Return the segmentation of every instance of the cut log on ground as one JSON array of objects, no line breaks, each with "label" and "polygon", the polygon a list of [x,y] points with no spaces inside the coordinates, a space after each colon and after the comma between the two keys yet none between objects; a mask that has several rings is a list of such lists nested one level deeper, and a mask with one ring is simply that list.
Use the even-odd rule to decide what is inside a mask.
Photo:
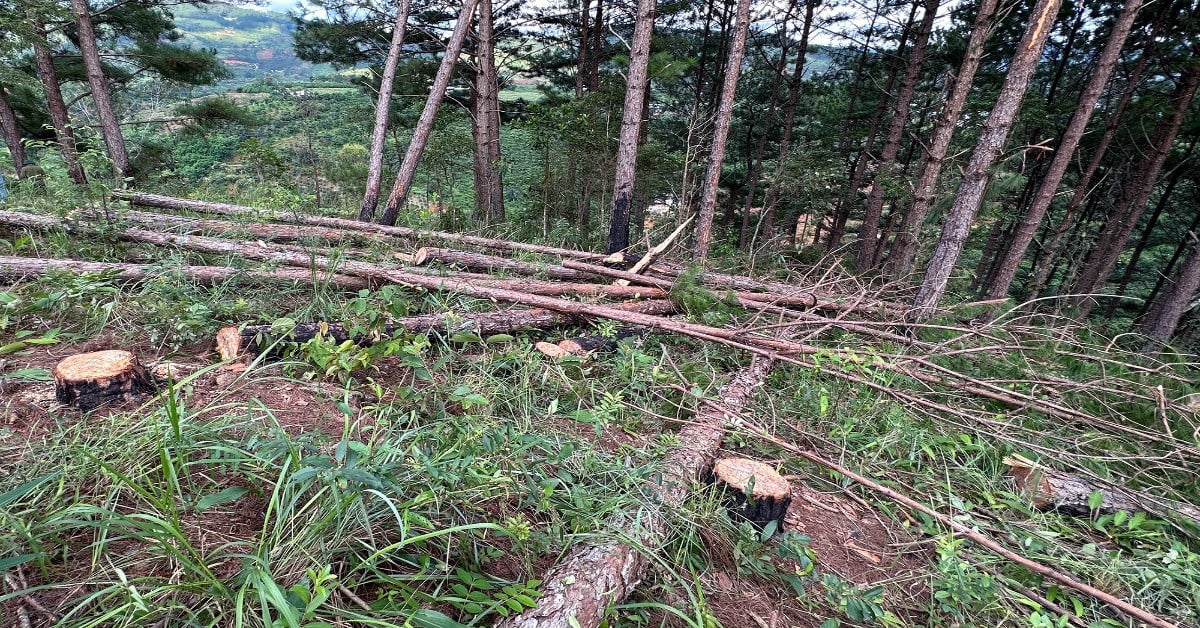
[{"label": "cut log on ground", "polygon": [[[1023,459],[1009,458],[1004,461],[1010,466],[1007,475],[1013,478],[1018,489],[1029,495],[1034,506],[1041,510],[1054,510],[1068,515],[1083,517],[1112,514],[1119,511],[1134,512],[1143,511],[1165,514],[1173,513],[1188,520],[1194,525],[1200,526],[1200,510],[1190,505],[1166,504],[1163,500],[1110,485],[1105,485],[1087,478],[1038,465]],[[1099,495],[1098,505],[1093,509],[1093,495]]]},{"label": "cut log on ground", "polygon": [[0,281],[13,282],[37,277],[53,271],[68,271],[74,273],[113,273],[116,278],[125,281],[137,281],[178,274],[206,285],[235,280],[259,283],[288,283],[292,282],[323,283],[349,290],[369,288],[372,284],[368,279],[338,274],[328,274],[319,270],[296,268],[284,268],[264,270],[239,269],[220,266],[182,266],[174,267],[140,264],[87,262],[74,260],[26,258],[22,257],[0,256]]},{"label": "cut log on ground", "polygon": [[[548,297],[481,285],[468,281],[408,272],[352,260],[335,260],[327,257],[288,250],[279,245],[261,243],[252,245],[212,237],[166,234],[131,228],[117,234],[124,240],[219,254],[232,255],[348,274],[374,280],[439,291],[448,291],[478,298],[544,308],[575,316],[592,316],[671,332],[732,347],[810,367],[813,363],[800,360],[796,356],[830,352],[808,344],[778,340],[766,336],[759,330],[735,330],[691,323],[601,305]],[[1200,460],[1200,448],[1170,435],[1158,434],[1022,393],[1005,390],[999,386],[968,378],[960,374],[934,375],[887,360],[870,361],[871,367],[886,370],[952,391],[964,392],[1015,407],[1040,411],[1047,415],[1075,421],[1159,443],[1170,443],[1177,453]],[[858,376],[852,367],[826,370],[831,375],[865,385],[903,401],[936,411],[955,413],[946,406]],[[0,224],[32,224],[37,228],[45,228],[44,217],[14,212],[0,212]],[[865,364],[867,359],[860,355],[838,352],[838,356],[848,365]],[[921,360],[912,360],[926,368],[945,369]],[[55,228],[69,228],[63,221],[56,221]]]},{"label": "cut log on ground", "polygon": [[543,354],[556,359],[569,356],[584,357],[598,351],[611,351],[616,349],[620,341],[628,338],[641,336],[645,333],[645,329],[634,327],[621,327],[612,336],[598,335],[585,335],[561,341],[556,344],[545,342],[536,343],[535,348]]},{"label": "cut log on ground", "polygon": [[189,200],[160,195],[117,190],[113,192],[113,197],[140,206],[210,214],[247,217],[256,219],[330,227],[351,231],[376,233],[415,240],[450,242],[487,249],[507,251],[523,251],[572,259],[603,259],[603,254],[460,234],[382,225],[345,219],[307,215],[296,212],[279,212],[223,203]]},{"label": "cut log on ground", "polygon": [[355,232],[334,228],[310,225],[271,224],[254,222],[238,222],[222,220],[194,218],[151,213],[131,210],[119,215],[122,220],[131,224],[165,230],[169,229],[178,232],[230,235],[244,234],[267,241],[278,242],[289,242],[309,239],[330,241],[381,242],[389,241],[384,235],[371,232]]},{"label": "cut log on ground", "polygon": [[704,469],[710,465],[724,435],[724,427],[729,418],[740,413],[757,387],[761,386],[773,364],[772,360],[755,355],[750,365],[740,371],[719,391],[720,403],[704,403],[692,422],[679,431],[680,444],[664,461],[661,483],[650,487],[654,495],[636,516],[609,522],[609,530],[628,530],[630,542],[578,546],[543,577],[542,593],[535,608],[497,622],[497,628],[597,628],[604,620],[605,613],[611,605],[618,604],[630,595],[644,576],[650,562],[648,557],[633,545],[656,552],[665,542],[669,528],[666,511],[680,505]]},{"label": "cut log on ground", "polygon": [[775,520],[782,530],[783,518],[791,501],[791,486],[775,469],[764,463],[743,458],[731,457],[719,460],[714,464],[710,476],[710,481],[725,491],[733,500],[734,512],[761,528]]},{"label": "cut log on ground", "polygon": [[[240,327],[227,327],[220,330],[217,337],[217,348],[223,359],[228,360],[247,352],[258,352],[269,346],[273,341],[281,338],[293,342],[304,342],[322,335],[339,344],[348,340],[365,345],[403,333],[415,334],[472,332],[482,337],[533,329],[544,329],[576,323],[581,321],[564,313],[542,308],[534,308],[482,313],[440,313],[398,318],[386,325],[376,336],[354,335],[341,322],[302,322],[289,330],[276,328],[269,324],[247,325]],[[672,302],[663,299],[619,304],[614,307],[627,311],[658,315],[672,314],[676,308]]]},{"label": "cut log on ground", "polygon": [[119,350],[107,350],[70,356],[59,362],[53,370],[56,398],[60,403],[88,411],[107,404],[129,401],[144,393],[152,392],[156,387],[152,377],[131,352]]},{"label": "cut log on ground", "polygon": [[[799,297],[808,298],[809,292],[785,283],[758,280],[753,278],[709,271],[705,271],[700,277],[700,283],[711,288],[726,289],[742,292],[762,293],[783,298]],[[840,311],[848,311],[868,315],[886,320],[901,320],[907,306],[870,299],[858,300],[847,298],[843,300],[826,298],[817,303],[816,308]],[[687,270],[673,265],[657,264],[649,268],[646,275],[673,281]],[[785,303],[770,301],[778,306]]]},{"label": "cut log on ground", "polygon": [[543,276],[572,281],[585,281],[590,278],[589,274],[570,269],[554,264],[538,264],[478,253],[431,247],[423,247],[416,252],[413,259],[413,265],[421,266],[434,262],[450,264],[469,269],[486,271],[503,270],[523,275],[534,276]]}]

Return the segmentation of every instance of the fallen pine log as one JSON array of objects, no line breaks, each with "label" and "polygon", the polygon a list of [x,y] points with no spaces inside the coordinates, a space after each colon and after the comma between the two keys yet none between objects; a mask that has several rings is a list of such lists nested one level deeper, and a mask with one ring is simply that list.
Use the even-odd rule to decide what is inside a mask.
[{"label": "fallen pine log", "polygon": [[1009,457],[1004,462],[1010,466],[1006,474],[1013,479],[1018,489],[1028,494],[1034,507],[1043,510],[1054,510],[1067,515],[1085,517],[1112,514],[1121,511],[1132,513],[1141,511],[1167,514],[1172,513],[1188,520],[1194,525],[1200,526],[1200,508],[1185,504],[1170,504],[1161,499],[1044,466],[1019,457]]},{"label": "fallen pine log", "polygon": [[206,285],[235,280],[260,283],[275,282],[290,282],[323,283],[349,290],[369,289],[371,282],[367,279],[339,274],[328,274],[319,270],[291,267],[263,270],[254,270],[212,266],[176,266],[169,267],[147,264],[108,263],[58,259],[45,259],[5,256],[0,256],[0,281],[11,282],[39,276],[57,270],[79,273],[113,273],[117,279],[128,281],[140,281],[152,278],[178,274]]},{"label": "fallen pine log", "polygon": [[245,217],[328,227],[358,232],[374,233],[410,239],[450,242],[489,249],[507,251],[523,251],[572,259],[601,259],[605,255],[583,251],[452,233],[383,225],[353,220],[260,209],[223,203],[199,201],[146,193],[116,190],[112,197],[140,206],[202,213]]},{"label": "fallen pine log", "polygon": [[531,263],[507,258],[478,253],[431,247],[423,247],[414,254],[413,261],[414,266],[422,266],[432,262],[456,265],[467,269],[488,271],[504,270],[524,275],[534,276],[539,275],[572,281],[585,281],[591,276],[586,273],[569,269],[559,265]]},{"label": "fallen pine log", "polygon": [[384,242],[389,240],[381,234],[369,232],[352,232],[341,229],[309,225],[271,224],[256,222],[243,222],[185,217],[129,210],[121,214],[120,218],[132,224],[160,229],[185,229],[191,233],[203,233],[229,235],[244,234],[267,241],[276,242],[288,242],[309,239],[335,241],[352,240],[358,242]]},{"label": "fallen pine log", "polygon": [[598,351],[610,351],[615,350],[621,340],[641,336],[644,332],[643,328],[631,327],[618,328],[613,335],[585,335],[561,341],[556,344],[545,342],[536,343],[535,348],[543,354],[553,358],[559,358],[568,356],[583,357]]},{"label": "fallen pine log", "polygon": [[[532,308],[480,313],[445,312],[397,318],[391,321],[375,335],[354,334],[341,322],[301,322],[289,329],[280,329],[270,324],[258,324],[224,327],[217,334],[217,345],[223,359],[230,359],[248,351],[256,352],[265,349],[273,339],[282,338],[292,342],[304,342],[322,335],[339,344],[348,340],[365,345],[403,333],[415,334],[472,332],[482,337],[531,329],[541,329],[578,323],[579,320],[563,313],[543,308]],[[663,299],[618,304],[613,306],[627,311],[658,315],[672,314],[676,308],[672,302]]]},{"label": "fallen pine log", "polygon": [[[450,291],[479,298],[551,309],[575,316],[593,316],[676,333],[790,361],[808,367],[816,367],[813,363],[799,360],[794,356],[821,353],[835,355],[844,363],[842,367],[824,369],[831,375],[865,385],[903,401],[941,412],[948,411],[947,406],[857,376],[858,365],[886,370],[929,384],[979,396],[1014,407],[1034,410],[1053,416],[1123,433],[1152,442],[1170,444],[1176,451],[1200,460],[1200,448],[1167,434],[1159,434],[1016,392],[997,390],[996,386],[974,380],[952,381],[878,358],[823,349],[807,344],[777,340],[753,332],[715,327],[622,310],[602,305],[554,298],[479,285],[469,281],[418,274],[352,260],[340,260],[282,249],[279,245],[253,245],[203,236],[164,234],[131,228],[120,232],[119,237],[125,240],[213,253],[237,255],[305,267],[313,267],[391,283],[440,291]],[[0,212],[0,224],[7,224],[7,216],[15,216],[14,224],[34,223],[44,229],[46,217],[15,212]],[[64,222],[51,219],[54,228],[68,228]]]},{"label": "fallen pine log", "polygon": [[[711,287],[747,292],[754,292],[789,297],[799,292],[801,296],[807,294],[794,286],[784,283],[760,280],[748,277],[708,271],[704,271],[699,278],[701,284]],[[903,305],[874,300],[840,302],[827,300],[817,307],[821,307],[875,316],[887,320],[901,320],[907,308]],[[673,281],[683,274],[686,269],[672,265],[658,264],[647,270],[648,275]]]},{"label": "fallen pine log", "polygon": [[[812,293],[793,291],[792,295],[782,295],[778,296],[761,293],[731,292],[739,305],[748,310],[765,312],[803,321],[816,325],[841,328],[863,336],[887,340],[906,345],[931,346],[918,342],[909,336],[893,333],[885,329],[877,329],[860,325],[850,322],[796,311],[782,306],[781,304],[789,304],[819,310],[844,311],[845,305],[825,302]],[[562,263],[568,268],[599,276],[618,278],[625,281],[642,283],[668,291],[674,286],[673,282],[659,278],[647,277],[633,273],[575,261],[567,260]]]},{"label": "fallen pine log", "polygon": [[640,582],[651,562],[645,551],[656,551],[665,543],[669,529],[668,511],[682,504],[692,486],[712,463],[723,437],[726,423],[739,414],[752,397],[753,391],[763,384],[773,364],[772,360],[756,355],[749,365],[737,373],[719,392],[719,403],[704,402],[694,418],[679,433],[679,446],[665,458],[660,483],[650,485],[645,507],[632,517],[609,522],[608,530],[628,530],[628,542],[615,542],[598,545],[585,544],[577,546],[543,577],[542,592],[535,607],[496,623],[497,628],[596,628],[602,624],[606,611],[629,596]]}]

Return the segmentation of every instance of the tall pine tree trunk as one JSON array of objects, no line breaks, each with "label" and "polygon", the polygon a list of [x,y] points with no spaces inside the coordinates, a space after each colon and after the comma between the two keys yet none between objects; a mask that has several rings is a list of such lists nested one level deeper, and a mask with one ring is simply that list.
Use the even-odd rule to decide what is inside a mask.
[{"label": "tall pine tree trunk", "polygon": [[[1161,342],[1168,342],[1173,335],[1180,321],[1189,308],[1200,287],[1200,239],[1195,239],[1193,243],[1188,257],[1178,272],[1169,281],[1167,287],[1154,302],[1144,318],[1139,324],[1140,331],[1152,339]],[[1195,234],[1189,234],[1193,239]]]},{"label": "tall pine tree trunk", "polygon": [[390,105],[394,82],[405,37],[405,33],[412,0],[399,0],[393,27],[393,31],[388,54],[381,79],[375,114],[369,157],[367,182],[358,220],[368,222],[373,220],[382,183],[383,165],[390,112]]},{"label": "tall pine tree trunk", "polygon": [[35,19],[34,24],[35,31],[32,43],[35,55],[37,73],[43,86],[43,92],[47,102],[48,110],[61,152],[70,177],[77,184],[83,185],[88,182],[78,154],[74,134],[70,124],[68,110],[63,97],[51,53],[46,41],[47,34],[44,23]]},{"label": "tall pine tree trunk", "polygon": [[994,27],[992,23],[1000,0],[981,0],[964,58],[954,79],[950,94],[935,124],[929,146],[924,158],[918,183],[914,192],[913,204],[900,223],[895,241],[885,264],[885,270],[888,275],[897,277],[910,272],[919,248],[918,235],[925,220],[934,203],[937,182],[948,152],[953,134],[960,118],[982,58],[984,46]]},{"label": "tall pine tree trunk", "polygon": [[1008,292],[1023,257],[1050,205],[1090,120],[1097,103],[1119,58],[1121,50],[1142,5],[1142,0],[1126,0],[1121,13],[1117,18],[1096,66],[1062,137],[1046,173],[1038,187],[1031,205],[1019,223],[1009,246],[1000,262],[994,277],[986,289],[987,298],[996,299],[1004,297]]},{"label": "tall pine tree trunk", "polygon": [[1124,187],[1121,195],[1110,211],[1110,215],[1079,276],[1072,287],[1073,297],[1072,302],[1078,307],[1077,316],[1083,320],[1095,305],[1095,300],[1087,295],[1095,292],[1106,283],[1118,258],[1144,210],[1157,181],[1160,172],[1200,82],[1200,62],[1193,60],[1180,78],[1172,97],[1169,111],[1156,127],[1149,151]]},{"label": "tall pine tree trunk", "polygon": [[492,4],[491,0],[479,0],[479,11],[476,56],[476,72],[473,78],[472,99],[472,127],[474,142],[474,154],[476,219],[492,223],[503,222],[505,215],[502,176],[500,169],[500,128],[499,85],[497,69],[495,63],[495,41]]},{"label": "tall pine tree trunk", "polygon": [[913,304],[906,317],[911,322],[925,320],[932,316],[945,292],[952,272],[968,236],[971,225],[980,206],[994,165],[1005,145],[1009,132],[1039,61],[1044,44],[1052,28],[1061,0],[1039,0],[1032,12],[1028,26],[1010,63],[1002,88],[984,126],[977,145],[965,171],[953,204],[947,216],[937,245]]},{"label": "tall pine tree trunk", "polygon": [[1038,296],[1047,284],[1064,238],[1071,229],[1074,219],[1092,187],[1092,181],[1107,153],[1108,148],[1115,137],[1127,107],[1141,83],[1141,79],[1158,45],[1157,39],[1170,20],[1173,1],[1167,0],[1160,8],[1139,60],[1127,78],[1125,87],[1108,117],[1102,134],[1089,160],[1073,190],[1063,216],[1040,248],[1039,262],[1034,264],[1032,276],[1025,291],[1030,298]]},{"label": "tall pine tree trunk", "polygon": [[607,245],[608,252],[613,253],[623,250],[629,246],[630,212],[633,201],[636,176],[636,161],[639,135],[641,126],[644,122],[642,118],[649,79],[648,70],[651,40],[654,26],[656,4],[655,0],[639,0],[630,54],[630,64],[627,74],[627,82],[620,133],[616,157],[613,193],[613,208]]},{"label": "tall pine tree trunk", "polygon": [[25,151],[15,113],[8,101],[4,88],[0,85],[0,131],[7,146],[16,169],[19,171],[23,165],[26,158]]},{"label": "tall pine tree trunk", "polygon": [[104,75],[88,4],[86,0],[71,0],[71,5],[77,24],[80,50],[91,94],[101,125],[101,130],[108,154],[113,166],[115,176],[119,179],[127,179],[132,176],[132,172],[127,149],[120,125],[113,106],[107,81]]},{"label": "tall pine tree trunk", "polygon": [[[1180,162],[1170,173],[1167,177],[1166,184],[1155,204],[1154,209],[1147,221],[1140,237],[1133,250],[1129,261],[1116,287],[1114,294],[1122,297],[1126,292],[1142,256],[1155,234],[1158,223],[1186,169],[1187,163],[1195,149],[1200,136],[1194,136],[1181,158]],[[1110,318],[1120,300],[1112,299],[1105,311],[1104,318]]]},{"label": "tall pine tree trunk", "polygon": [[476,0],[464,0],[437,74],[399,170],[380,222],[385,225],[394,225],[398,216],[400,208],[406,203],[422,154],[431,134],[437,114],[452,76],[472,21],[471,17],[476,7]]},{"label": "tall pine tree trunk", "polygon": [[579,36],[577,50],[575,85],[576,98],[582,97],[586,86],[589,72],[589,62],[588,53],[591,35],[590,30],[590,0],[581,0],[579,15]]},{"label": "tall pine tree trunk", "polygon": [[1164,266],[1152,290],[1146,300],[1138,318],[1138,322],[1145,318],[1149,311],[1155,304],[1158,296],[1166,284],[1175,274],[1175,267],[1191,243],[1199,237],[1198,230],[1200,230],[1200,211],[1197,211],[1188,227],[1181,238],[1172,256]]},{"label": "tall pine tree trunk", "polygon": [[[866,175],[867,164],[870,159],[878,133],[902,65],[897,60],[889,64],[887,80],[881,92],[880,101],[871,117],[863,146],[856,156],[850,163],[849,181],[844,192],[839,198],[829,231],[827,249],[832,251],[838,248],[845,233],[845,227],[857,201],[858,192]],[[840,147],[845,147],[852,131],[857,126],[852,123],[858,91],[864,81],[863,76],[864,65],[870,45],[870,37],[863,43],[863,52],[859,59],[855,92],[851,94],[843,134],[839,142]],[[915,18],[917,5],[914,3],[900,37],[897,50],[905,49]]]},{"label": "tall pine tree trunk", "polygon": [[799,49],[790,81],[788,97],[784,106],[784,120],[775,175],[766,195],[762,228],[768,239],[773,237],[783,170],[791,153],[797,106],[802,88],[808,44],[815,10],[821,0],[807,0],[799,44]]},{"label": "tall pine tree trunk", "polygon": [[719,183],[743,55],[749,24],[750,0],[739,0],[736,11],[733,38],[730,44],[720,102],[717,111],[710,155],[706,173],[704,192],[699,210],[696,237],[695,254],[697,259],[704,261],[707,257],[712,239],[712,228]]},{"label": "tall pine tree trunk", "polygon": [[882,213],[884,186],[881,180],[890,174],[895,164],[908,120],[909,111],[934,21],[940,4],[940,0],[925,0],[924,13],[905,66],[905,70],[894,104],[892,116],[884,142],[875,176],[868,194],[867,210],[860,231],[857,258],[858,271],[865,271],[873,267],[878,248],[884,245],[878,238],[879,223]]}]

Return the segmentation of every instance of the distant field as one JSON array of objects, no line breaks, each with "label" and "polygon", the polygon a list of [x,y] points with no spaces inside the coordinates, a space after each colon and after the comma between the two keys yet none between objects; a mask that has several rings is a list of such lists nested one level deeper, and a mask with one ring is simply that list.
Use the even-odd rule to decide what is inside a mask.
[{"label": "distant field", "polygon": [[500,90],[499,97],[501,101],[512,102],[519,100],[524,100],[532,102],[538,102],[543,98],[543,94],[534,86],[530,85],[515,85],[508,89]]}]

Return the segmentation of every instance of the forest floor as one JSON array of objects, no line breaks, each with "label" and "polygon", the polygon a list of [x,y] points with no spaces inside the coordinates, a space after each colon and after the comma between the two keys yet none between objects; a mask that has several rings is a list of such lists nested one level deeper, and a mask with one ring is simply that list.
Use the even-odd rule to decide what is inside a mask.
[{"label": "forest floor", "polygon": [[[261,286],[238,280],[202,285],[177,274],[189,264],[268,268],[240,257],[126,242],[115,225],[97,225],[87,239],[61,230],[0,226],[0,255],[156,264],[156,275],[133,283],[110,273],[10,277],[0,289],[0,625],[486,625],[536,606],[547,571],[578,544],[623,541],[652,559],[632,598],[611,604],[607,621],[621,626],[1128,625],[1129,617],[1084,592],[985,549],[949,521],[1168,621],[1189,625],[1200,620],[1200,529],[1187,513],[1196,502],[1197,415],[1195,366],[1179,356],[1150,356],[1043,312],[999,310],[993,323],[978,323],[978,307],[957,309],[910,340],[877,334],[888,321],[844,313],[800,324],[742,310],[721,294],[673,289],[684,322],[737,331],[741,343],[774,326],[774,342],[804,342],[816,353],[776,365],[742,411],[729,420],[718,457],[735,455],[767,462],[789,478],[792,498],[781,527],[757,528],[731,514],[717,489],[696,483],[683,503],[667,511],[670,533],[661,547],[645,547],[612,520],[646,507],[646,492],[680,433],[751,358],[744,350],[671,332],[638,336],[586,357],[550,358],[534,343],[615,332],[613,322],[587,316],[557,327],[500,334],[398,334],[370,346],[321,340],[279,343],[234,369],[213,350],[217,328],[251,322],[337,321],[376,333],[387,320],[423,313],[470,314],[514,307],[450,291],[376,287],[351,291],[317,280]],[[129,349],[161,379],[158,393],[84,413],[57,403],[50,371],[65,356],[103,349]],[[1005,473],[1013,460],[1031,460],[1139,498],[1136,511],[1105,510],[1108,493],[1093,491],[1084,517],[1041,507]],[[767,279],[808,288],[856,285],[826,269],[780,269]],[[947,517],[944,522],[800,453],[846,467]],[[397,241],[344,250],[345,258],[384,263],[406,248]],[[860,288],[859,299],[897,298],[893,287]],[[299,241],[314,254],[330,252],[330,242]]]}]

